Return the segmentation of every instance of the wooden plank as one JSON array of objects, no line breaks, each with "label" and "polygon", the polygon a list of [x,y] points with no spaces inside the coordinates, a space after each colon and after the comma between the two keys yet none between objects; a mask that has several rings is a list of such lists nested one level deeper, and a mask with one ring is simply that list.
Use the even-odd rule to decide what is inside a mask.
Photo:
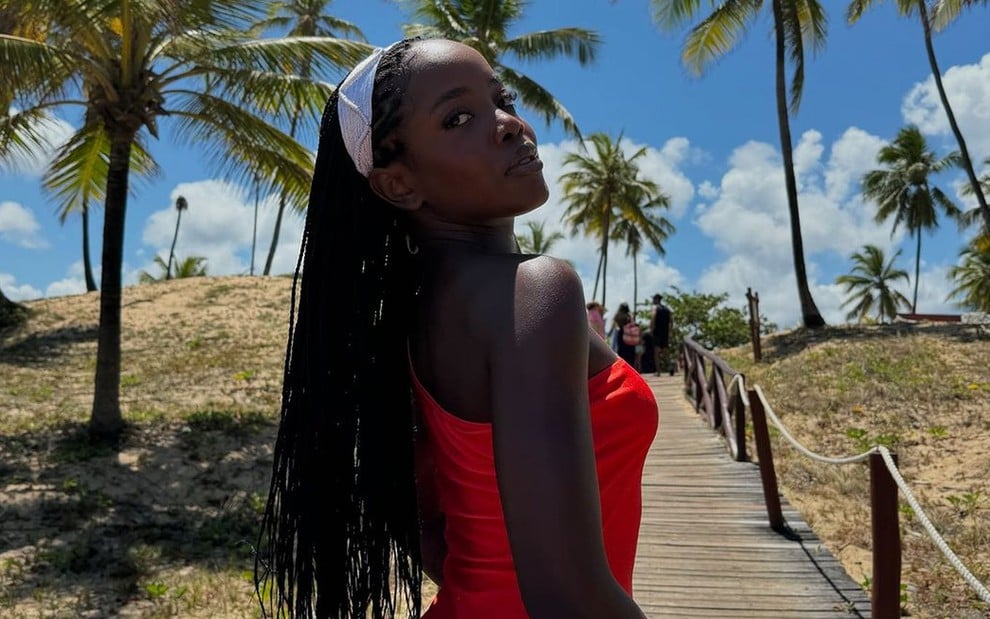
[{"label": "wooden plank", "polygon": [[648,377],[661,409],[660,429],[644,467],[643,514],[634,580],[634,595],[648,616],[689,617],[820,619],[842,617],[872,617],[868,596],[821,543],[795,509],[782,500],[783,517],[799,539],[790,539],[769,528],[757,465],[732,461],[723,441],[693,409],[684,395],[680,377],[652,377]]}]

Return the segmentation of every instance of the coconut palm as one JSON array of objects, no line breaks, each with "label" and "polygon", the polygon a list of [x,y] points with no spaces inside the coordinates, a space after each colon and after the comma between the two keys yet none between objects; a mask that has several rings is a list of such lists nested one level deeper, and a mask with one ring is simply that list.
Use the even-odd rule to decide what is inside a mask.
[{"label": "coconut palm", "polygon": [[[960,218],[960,224],[966,227],[977,225],[983,222],[981,209],[978,206],[964,212]],[[978,179],[985,196],[990,194],[990,157],[983,160],[983,165],[987,167],[988,171],[983,173]],[[964,196],[973,196],[973,190],[971,185],[967,184],[960,188],[960,194]]]},{"label": "coconut palm", "polygon": [[[103,204],[107,184],[109,141],[107,134],[92,109],[87,109],[83,125],[67,142],[58,149],[42,180],[43,186],[55,202],[59,221],[63,225],[70,215],[77,212],[81,214],[84,276],[87,291],[97,291],[89,248],[89,224],[90,204]],[[136,141],[131,151],[130,168],[132,178],[139,181],[159,176],[160,170],[140,141]]]},{"label": "coconut palm", "polygon": [[[790,222],[793,259],[803,323],[808,328],[824,327],[825,322],[813,299],[808,283],[804,254],[788,107],[792,113],[797,111],[802,96],[805,71],[805,50],[809,47],[816,51],[824,46],[827,24],[824,8],[818,0],[770,0],[770,5],[774,27],[776,105]],[[698,75],[741,41],[750,25],[759,17],[765,4],[762,0],[711,0],[709,4],[715,8],[689,31],[683,50],[683,62]],[[696,18],[703,12],[702,3],[694,0],[651,0],[654,21],[662,28],[671,29]],[[793,68],[789,99],[786,75],[788,57]]]},{"label": "coconut palm", "polygon": [[[990,235],[990,207],[978,179],[963,135],[959,127],[942,82],[941,72],[935,54],[932,39],[932,24],[926,3],[931,0],[896,0],[899,15],[912,17],[916,12],[922,26],[926,51],[935,85],[952,132],[959,147],[959,163],[965,172],[982,215],[986,232]],[[956,17],[963,6],[975,4],[974,0],[951,0],[940,2],[941,8],[936,8],[936,14],[941,16],[940,21],[947,23]],[[850,24],[855,23],[867,9],[874,4],[877,0],[853,0],[847,8],[847,19]]]},{"label": "coconut palm", "polygon": [[[648,242],[660,256],[666,255],[664,243],[677,228],[666,218],[653,212],[656,209],[669,209],[669,196],[658,192],[650,202],[643,204],[640,208],[630,209],[623,212],[621,217],[616,223],[612,232],[612,240],[625,243],[627,257],[632,257],[633,269],[633,313],[638,299],[638,255],[643,247],[644,241]],[[631,202],[636,204],[636,197],[632,196]]]},{"label": "coconut palm", "polygon": [[949,294],[947,299],[959,299],[957,306],[981,312],[990,313],[990,236],[982,235],[975,238],[960,252],[961,262],[949,269],[949,277],[958,284]]},{"label": "coconut palm", "polygon": [[912,312],[916,312],[923,230],[932,230],[938,227],[938,216],[936,206],[942,209],[944,214],[958,220],[961,214],[959,209],[940,188],[931,184],[929,180],[930,176],[957,164],[957,157],[955,153],[940,159],[930,150],[924,137],[916,126],[909,126],[901,129],[892,143],[881,148],[877,156],[877,162],[886,167],[865,173],[862,180],[863,194],[867,200],[875,202],[878,208],[875,220],[880,224],[893,216],[892,237],[901,223],[916,237],[916,249],[913,299],[911,305]]},{"label": "coconut palm", "polygon": [[407,36],[437,36],[462,42],[477,50],[496,71],[507,87],[517,92],[522,103],[543,116],[546,124],[558,119],[566,131],[580,139],[580,132],[571,114],[550,92],[526,75],[502,62],[505,56],[511,56],[523,62],[552,59],[563,56],[576,58],[582,66],[592,62],[602,39],[595,31],[573,27],[553,29],[513,36],[509,32],[521,18],[527,4],[526,0],[410,0],[405,3],[412,8],[413,18],[422,21],[402,27]]},{"label": "coconut palm", "polygon": [[[567,205],[564,215],[564,223],[569,226],[572,234],[582,233],[599,241],[599,259],[592,298],[597,297],[598,283],[602,283],[602,306],[606,305],[606,279],[609,243],[616,223],[626,219],[642,224],[651,218],[642,210],[666,200],[656,183],[638,177],[639,169],[636,160],[645,155],[646,147],[641,148],[628,158],[621,148],[621,136],[615,142],[606,133],[596,132],[585,143],[586,148],[589,142],[592,150],[567,154],[564,161],[565,172],[559,178]],[[647,233],[646,226],[641,230],[647,237],[660,238],[657,224]]]},{"label": "coconut palm", "polygon": [[[259,34],[268,31],[287,31],[285,37],[345,37],[362,41],[366,40],[360,28],[348,21],[327,14],[328,9],[333,0],[288,0],[271,2],[266,17],[254,25],[253,30]],[[282,220],[286,208],[289,204],[290,195],[286,192],[281,192],[279,199],[272,239],[263,270],[263,275],[269,275],[279,239]],[[298,104],[289,117],[288,135],[295,138],[302,122],[308,117],[316,117],[312,114],[303,114],[303,108]],[[312,61],[307,57],[295,66],[286,67],[288,71],[308,80],[312,74]],[[305,202],[295,202],[290,205],[296,210],[300,211],[305,208]]]},{"label": "coconut palm", "polygon": [[158,277],[146,271],[140,271],[138,278],[139,283],[146,284],[166,280],[205,276],[207,275],[206,257],[191,256],[181,260],[176,257],[175,262],[174,275],[171,266],[157,254],[154,258],[154,264],[160,269],[161,273]]},{"label": "coconut palm", "polygon": [[883,250],[874,245],[865,245],[861,251],[852,254],[853,267],[851,273],[836,277],[836,283],[845,286],[845,292],[848,296],[841,306],[855,305],[845,318],[863,322],[875,309],[877,322],[883,323],[896,318],[898,308],[910,305],[907,298],[899,291],[892,288],[892,284],[900,280],[908,281],[909,277],[906,271],[894,268],[894,264],[901,253],[900,249],[887,261]]},{"label": "coconut palm", "polygon": [[165,273],[165,279],[171,279],[172,270],[171,269],[176,254],[174,253],[178,235],[182,213],[188,209],[188,202],[185,197],[180,195],[176,200],[175,205],[177,216],[176,224]]},{"label": "coconut palm", "polygon": [[549,253],[552,246],[565,237],[560,231],[555,231],[549,234],[545,233],[545,221],[538,222],[530,221],[525,223],[528,229],[528,234],[523,236],[517,236],[517,241],[522,252],[532,254],[545,254]]},{"label": "coconut palm", "polygon": [[119,404],[120,357],[121,269],[132,152],[144,135],[159,136],[159,119],[167,115],[179,141],[196,144],[226,174],[248,179],[256,171],[277,189],[287,189],[302,198],[308,191],[313,163],[312,153],[264,118],[273,108],[286,115],[302,99],[318,110],[331,93],[328,84],[286,73],[285,67],[312,57],[315,72],[338,71],[357,62],[369,50],[366,44],[329,38],[286,38],[258,40],[244,32],[244,25],[256,19],[264,3],[259,0],[23,0],[22,5],[37,14],[50,16],[57,39],[40,41],[0,34],[0,85],[16,94],[19,110],[0,117],[0,159],[33,151],[44,144],[40,125],[55,108],[78,105],[98,119],[108,142],[99,327],[95,384],[90,430],[95,435],[115,435],[124,427]]},{"label": "coconut palm", "polygon": [[932,25],[937,32],[942,30],[958,18],[964,8],[974,7],[979,4],[986,6],[990,5],[990,0],[936,0],[932,8]]}]

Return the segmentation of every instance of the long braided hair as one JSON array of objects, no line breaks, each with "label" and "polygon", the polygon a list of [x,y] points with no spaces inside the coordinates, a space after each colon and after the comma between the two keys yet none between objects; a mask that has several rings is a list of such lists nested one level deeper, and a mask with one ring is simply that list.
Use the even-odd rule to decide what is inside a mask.
[{"label": "long braided hair", "polygon": [[[422,569],[413,462],[414,419],[406,347],[418,277],[416,259],[407,249],[407,223],[399,210],[378,197],[356,170],[342,142],[335,92],[325,107],[300,256],[293,283],[279,430],[275,445],[272,478],[255,563],[255,587],[265,617],[338,618],[393,617],[401,603],[412,617],[419,617]],[[393,44],[382,57],[374,82],[372,146],[375,166],[383,166],[403,153],[395,134],[409,77],[404,61],[412,40]]]}]

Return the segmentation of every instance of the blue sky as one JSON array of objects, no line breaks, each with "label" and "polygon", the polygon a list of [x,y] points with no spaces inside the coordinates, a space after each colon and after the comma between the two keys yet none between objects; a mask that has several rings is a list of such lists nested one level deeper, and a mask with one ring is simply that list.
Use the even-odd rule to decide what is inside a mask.
[{"label": "blue sky", "polygon": [[[754,25],[744,42],[701,77],[690,75],[679,59],[685,31],[661,32],[651,22],[646,0],[573,0],[567,3],[533,0],[516,33],[569,26],[596,29],[605,41],[593,66],[582,68],[573,59],[529,64],[506,60],[557,95],[586,134],[598,131],[624,135],[629,149],[648,147],[641,169],[673,199],[669,217],[677,227],[663,258],[650,251],[638,259],[639,299],[671,288],[730,294],[730,305],[744,307],[747,287],[760,293],[762,312],[784,329],[799,322],[775,113],[772,37],[768,18]],[[913,273],[914,243],[900,232],[891,238],[889,224],[873,224],[874,206],[861,202],[858,179],[875,166],[876,151],[908,123],[917,124],[940,155],[957,148],[933,88],[918,21],[899,18],[892,3],[881,3],[854,27],[844,24],[844,3],[828,1],[830,23],[827,47],[808,61],[802,107],[792,121],[806,255],[814,298],[830,324],[844,322],[843,294],[834,277],[849,270],[849,254],[870,242],[891,252],[904,248],[898,266]],[[206,257],[210,275],[249,273],[255,197],[251,189],[226,183],[191,147],[173,142],[166,121],[160,139],[149,147],[165,173],[130,198],[125,243],[124,284],[132,284],[157,254],[166,257],[175,223],[174,199],[181,193],[191,205],[183,217],[176,253]],[[40,172],[48,154],[40,153],[37,159],[0,170],[0,287],[12,298],[25,299],[83,293],[80,217],[73,216],[60,226],[52,203],[40,189]],[[975,161],[990,158],[990,10],[976,8],[934,40],[949,96]],[[959,312],[945,297],[952,286],[945,276],[969,234],[946,221],[937,233],[924,236],[919,312]],[[539,136],[552,196],[546,205],[518,221],[545,221],[547,230],[561,229],[563,206],[557,183],[564,157],[578,146],[556,124],[549,127],[530,115]],[[387,0],[335,0],[330,11],[359,25],[373,44],[386,44],[401,36],[402,9]],[[610,252],[607,306],[633,300],[632,262],[617,245]],[[593,240],[569,236],[550,253],[575,262],[590,297],[597,257]],[[284,274],[294,268],[302,225],[300,215],[285,221],[273,271]],[[255,270],[260,272],[270,240],[276,199],[261,195]],[[957,196],[963,173],[953,172],[934,179],[965,208],[976,205]],[[92,256],[99,267],[102,207],[91,216]],[[64,117],[51,128],[55,141],[68,130]],[[315,135],[303,141],[315,148]]]}]

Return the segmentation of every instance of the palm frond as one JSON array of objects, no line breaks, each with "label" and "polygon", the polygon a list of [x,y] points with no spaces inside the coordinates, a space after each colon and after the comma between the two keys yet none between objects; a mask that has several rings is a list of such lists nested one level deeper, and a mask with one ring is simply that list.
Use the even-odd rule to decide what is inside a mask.
[{"label": "palm frond", "polygon": [[580,131],[570,112],[548,91],[530,78],[514,70],[503,65],[498,65],[497,70],[506,85],[517,92],[523,104],[543,116],[544,121],[548,126],[554,120],[560,121],[566,131],[580,140],[582,139]]},{"label": "palm frond", "polygon": [[744,37],[750,24],[758,15],[759,2],[747,0],[726,0],[690,31],[684,45],[682,58],[687,68],[697,75],[701,75],[710,64],[734,48]]},{"label": "palm frond", "polygon": [[525,60],[536,59],[552,59],[564,56],[570,57],[576,55],[579,63],[583,66],[594,61],[596,52],[602,41],[601,37],[596,32],[581,28],[562,28],[525,34],[506,41],[506,49],[521,59]]}]

